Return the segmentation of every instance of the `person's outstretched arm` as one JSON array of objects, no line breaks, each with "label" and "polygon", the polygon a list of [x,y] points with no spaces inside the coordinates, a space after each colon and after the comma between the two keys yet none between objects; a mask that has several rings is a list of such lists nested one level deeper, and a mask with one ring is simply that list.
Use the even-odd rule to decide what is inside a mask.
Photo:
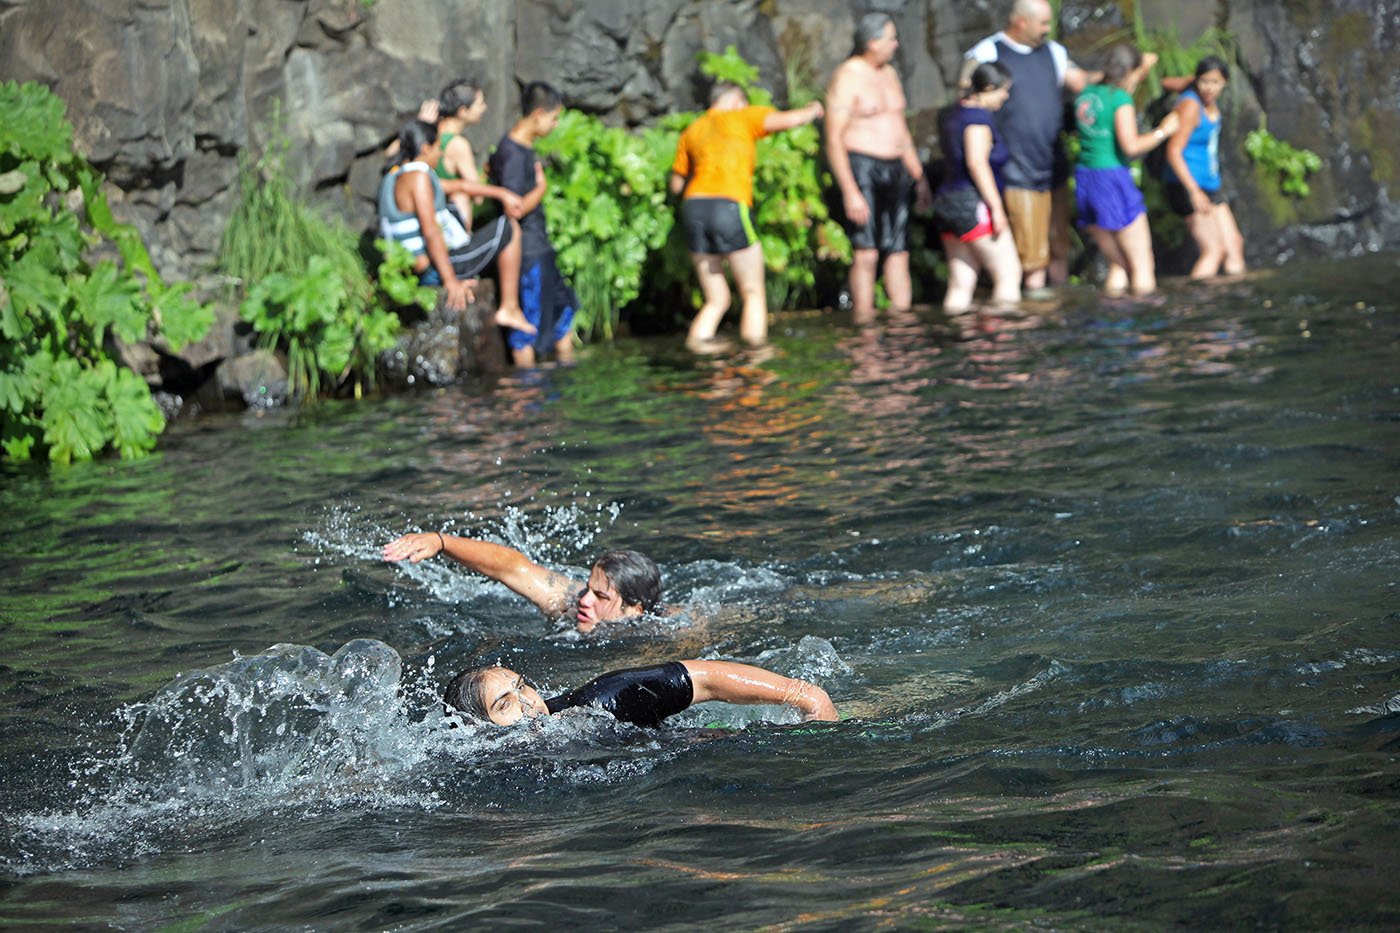
[{"label": "person's outstretched arm", "polygon": [[827,693],[821,688],[808,682],[783,676],[755,666],[735,662],[695,660],[682,661],[690,675],[693,688],[693,703],[719,701],[746,705],[769,704],[789,706],[801,712],[803,720],[836,721],[839,717]]},{"label": "person's outstretched arm", "polygon": [[819,101],[814,101],[803,107],[785,111],[775,111],[769,114],[764,118],[763,129],[765,133],[771,133],[780,132],[810,123],[823,115],[823,104]]},{"label": "person's outstretched arm", "polygon": [[442,553],[475,572],[501,583],[533,603],[547,614],[556,615],[568,611],[570,600],[577,585],[567,577],[533,562],[517,549],[495,543],[432,532],[408,533],[386,545],[382,551],[386,561],[408,560],[416,563]]}]

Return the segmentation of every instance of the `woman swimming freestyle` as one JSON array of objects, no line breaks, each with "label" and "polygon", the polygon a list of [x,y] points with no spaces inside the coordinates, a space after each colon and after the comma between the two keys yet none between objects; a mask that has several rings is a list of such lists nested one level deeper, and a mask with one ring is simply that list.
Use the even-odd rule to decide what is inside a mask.
[{"label": "woman swimming freestyle", "polygon": [[804,721],[834,721],[839,718],[827,692],[817,685],[750,665],[726,661],[686,660],[608,672],[569,692],[547,700],[518,673],[501,665],[461,672],[451,680],[443,697],[448,706],[480,720],[504,726],[578,707],[596,707],[608,712],[620,721],[657,728],[663,720],[700,702],[719,701],[744,705],[773,704],[798,709]]}]

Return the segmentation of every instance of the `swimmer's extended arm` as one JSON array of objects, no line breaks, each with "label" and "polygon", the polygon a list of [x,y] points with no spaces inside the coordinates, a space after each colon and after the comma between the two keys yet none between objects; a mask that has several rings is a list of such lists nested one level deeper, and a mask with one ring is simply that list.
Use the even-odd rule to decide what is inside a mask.
[{"label": "swimmer's extended arm", "polygon": [[408,560],[414,564],[442,553],[476,572],[499,582],[532,602],[547,614],[556,615],[567,611],[577,585],[567,577],[535,563],[514,548],[485,541],[430,532],[406,534],[386,545],[383,550],[384,559],[390,561]]},{"label": "swimmer's extended arm", "polygon": [[690,675],[693,689],[693,703],[716,701],[747,705],[765,704],[784,705],[800,710],[804,721],[836,721],[838,716],[829,696],[822,688],[804,681],[786,677],[752,665],[723,661],[686,660],[682,662]]}]

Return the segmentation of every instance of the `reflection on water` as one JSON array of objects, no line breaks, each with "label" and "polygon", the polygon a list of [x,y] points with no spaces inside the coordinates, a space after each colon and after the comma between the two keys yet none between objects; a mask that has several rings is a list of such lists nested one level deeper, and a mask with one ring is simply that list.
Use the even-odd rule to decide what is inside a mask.
[{"label": "reflection on water", "polygon": [[[693,358],[669,340],[590,348],[578,366],[381,402],[176,424],[151,460],[3,473],[0,502],[10,534],[0,598],[3,922],[122,928],[415,928],[501,926],[819,928],[1191,926],[1323,928],[1392,926],[1399,650],[1395,639],[1400,433],[1394,257],[1297,268],[1218,285],[1172,284],[1159,302],[1109,302],[1082,290],[1014,317],[903,315],[863,330],[811,313],[780,319],[772,353]],[[785,710],[698,706],[661,731],[638,730],[587,710],[506,731],[445,719],[437,695],[451,671],[496,659],[559,691],[608,669],[674,657],[734,658],[823,683],[845,720],[797,725]],[[406,529],[440,527],[504,542],[576,575],[605,547],[636,546],[659,559],[677,615],[585,636],[543,618],[503,588],[440,562],[390,567],[378,559],[381,543]]]}]

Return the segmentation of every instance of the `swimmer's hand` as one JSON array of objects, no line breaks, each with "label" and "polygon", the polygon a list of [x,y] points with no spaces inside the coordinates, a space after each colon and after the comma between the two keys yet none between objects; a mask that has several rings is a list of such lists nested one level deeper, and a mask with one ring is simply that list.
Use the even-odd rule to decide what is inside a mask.
[{"label": "swimmer's hand", "polygon": [[442,535],[436,532],[406,534],[385,545],[383,549],[383,558],[387,561],[398,561],[406,559],[413,563],[434,557],[444,548],[445,542]]}]

